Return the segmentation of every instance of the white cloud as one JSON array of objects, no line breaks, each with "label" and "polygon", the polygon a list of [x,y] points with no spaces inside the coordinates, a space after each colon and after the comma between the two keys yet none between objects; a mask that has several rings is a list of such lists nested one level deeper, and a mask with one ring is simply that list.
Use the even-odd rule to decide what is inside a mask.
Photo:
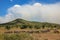
[{"label": "white cloud", "polygon": [[[4,17],[0,17],[0,23],[1,23],[5,22],[3,23],[10,21],[11,21],[17,18],[22,18],[23,19],[35,21],[46,22],[56,23],[60,23],[60,17],[59,19],[60,15],[60,3],[50,4],[43,4],[39,3],[35,3],[32,5],[21,5],[23,6],[19,5],[15,5],[9,8],[8,7],[8,12],[6,16]],[[5,20],[4,21],[4,19],[5,19]]]}]

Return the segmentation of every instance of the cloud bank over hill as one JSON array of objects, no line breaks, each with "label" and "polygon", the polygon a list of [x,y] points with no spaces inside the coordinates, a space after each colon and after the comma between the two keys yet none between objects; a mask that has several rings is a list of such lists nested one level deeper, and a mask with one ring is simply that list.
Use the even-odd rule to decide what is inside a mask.
[{"label": "cloud bank over hill", "polygon": [[15,19],[20,18],[31,21],[35,21],[44,22],[57,23],[59,23],[60,25],[60,3],[50,4],[43,4],[39,3],[35,3],[32,5],[28,4],[24,5],[17,5],[17,4],[7,9],[7,13],[4,17],[0,17],[0,23],[3,23],[11,21]]}]

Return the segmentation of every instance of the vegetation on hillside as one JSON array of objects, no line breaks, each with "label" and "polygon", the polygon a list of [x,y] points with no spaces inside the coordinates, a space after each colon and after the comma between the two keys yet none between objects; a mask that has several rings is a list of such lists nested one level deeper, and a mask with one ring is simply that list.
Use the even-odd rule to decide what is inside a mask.
[{"label": "vegetation on hillside", "polygon": [[9,30],[10,28],[14,27],[18,28],[19,27],[22,29],[30,28],[30,29],[34,28],[37,29],[44,28],[42,29],[47,28],[60,28],[60,25],[58,24],[49,23],[45,22],[38,22],[28,21],[21,19],[16,19],[16,20],[6,23],[0,24],[0,27],[4,27]]}]

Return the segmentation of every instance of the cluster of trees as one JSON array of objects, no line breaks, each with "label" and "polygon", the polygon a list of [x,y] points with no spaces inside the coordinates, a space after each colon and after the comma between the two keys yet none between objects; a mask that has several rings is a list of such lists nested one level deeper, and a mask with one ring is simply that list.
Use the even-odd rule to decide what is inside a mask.
[{"label": "cluster of trees", "polygon": [[44,28],[42,29],[47,28],[60,28],[60,25],[52,24],[42,23],[44,24],[36,24],[33,23],[29,24],[23,24],[19,25],[21,24],[17,25],[18,24],[12,25],[4,25],[0,26],[0,27],[4,26],[2,27],[6,27],[4,28],[8,30],[14,27],[18,28],[19,26],[20,29],[24,29],[28,28],[32,29],[33,28],[37,29]]}]

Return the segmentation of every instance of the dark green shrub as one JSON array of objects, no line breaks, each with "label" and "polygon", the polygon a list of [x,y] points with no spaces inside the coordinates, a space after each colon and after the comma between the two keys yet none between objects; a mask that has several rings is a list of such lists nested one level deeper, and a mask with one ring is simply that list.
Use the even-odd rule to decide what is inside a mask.
[{"label": "dark green shrub", "polygon": [[41,29],[39,28],[41,27],[36,25],[35,28],[37,29]]},{"label": "dark green shrub", "polygon": [[45,26],[45,25],[43,25],[42,27],[44,30]]},{"label": "dark green shrub", "polygon": [[27,25],[24,25],[20,26],[21,29],[23,29],[27,28]]},{"label": "dark green shrub", "polygon": [[10,26],[5,26],[5,27],[8,31],[10,28]]},{"label": "dark green shrub", "polygon": [[31,26],[27,26],[32,29],[34,27]]}]

